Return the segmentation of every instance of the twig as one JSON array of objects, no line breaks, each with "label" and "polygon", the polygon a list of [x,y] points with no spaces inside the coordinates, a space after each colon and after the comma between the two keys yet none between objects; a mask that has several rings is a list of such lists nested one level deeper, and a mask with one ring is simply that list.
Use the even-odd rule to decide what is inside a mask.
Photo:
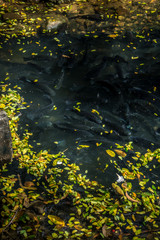
[{"label": "twig", "polygon": [[38,188],[32,187],[26,187],[22,185],[21,179],[19,174],[16,176],[18,176],[19,182],[20,187],[24,189],[32,190],[36,190]]},{"label": "twig", "polygon": [[18,208],[15,213],[11,220],[7,225],[7,227],[6,225],[2,231],[3,232],[4,231],[12,224],[16,217],[18,212],[20,209],[21,208]]}]

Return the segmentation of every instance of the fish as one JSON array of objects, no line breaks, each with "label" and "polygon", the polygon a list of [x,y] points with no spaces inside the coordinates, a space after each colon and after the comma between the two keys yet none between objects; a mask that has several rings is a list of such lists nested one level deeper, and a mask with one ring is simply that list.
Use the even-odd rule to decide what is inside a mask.
[{"label": "fish", "polygon": [[46,72],[45,68],[42,67],[34,63],[30,62],[27,63],[28,66],[33,68],[37,70],[41,73],[46,73]]},{"label": "fish", "polygon": [[101,124],[102,122],[102,120],[100,119],[101,118],[92,113],[88,112],[84,110],[78,111],[77,110],[73,108],[72,111],[76,113],[81,116],[83,116],[90,120],[91,121],[95,122],[96,123]]},{"label": "fish", "polygon": [[[139,113],[130,113],[129,116],[130,126],[131,124],[133,131],[132,129],[132,133],[135,132],[140,133],[144,135],[148,136],[148,138],[156,140],[155,129],[154,130],[154,125],[156,125],[156,120],[155,122],[152,118],[152,120],[148,117],[147,119],[146,116],[142,115]],[[152,121],[152,124],[149,122]]]},{"label": "fish", "polygon": [[56,83],[54,88],[58,90],[59,89],[63,86],[62,85],[64,78],[64,70],[61,71],[61,76],[58,78],[57,83]]},{"label": "fish", "polygon": [[153,98],[158,101],[160,101],[160,97],[156,96],[154,93],[150,93],[146,90],[144,90],[138,87],[131,87],[133,88],[128,88],[129,94],[131,95],[132,93],[134,98],[136,95],[136,99],[142,99],[148,101],[146,100],[153,102]]},{"label": "fish", "polygon": [[146,149],[146,148],[151,150],[152,151],[158,148],[160,148],[160,144],[159,144],[156,142],[150,141],[147,139],[139,137],[131,137],[131,139],[133,142],[135,144]]},{"label": "fish", "polygon": [[[79,144],[93,144],[100,143],[105,144],[105,148],[112,146],[116,145],[115,144],[115,141],[111,141],[109,138],[103,137],[92,136],[92,138],[82,139],[77,139],[79,142]],[[119,144],[123,142],[121,141],[119,141]]]},{"label": "fish", "polygon": [[34,80],[29,79],[24,76],[23,76],[19,78],[19,80],[28,82],[29,83],[33,84],[36,88],[40,89],[40,90],[48,95],[48,98],[49,96],[52,102],[52,98],[55,97],[56,93],[51,87],[47,86],[47,83],[44,83],[37,81],[38,82],[34,82]]},{"label": "fish", "polygon": [[52,101],[51,103],[46,106],[43,106],[45,107],[38,109],[40,110],[34,111],[36,110],[32,111],[31,111],[26,114],[27,118],[33,121],[38,120],[38,119],[43,117],[49,110],[49,113],[52,109],[54,104],[53,103]]},{"label": "fish", "polygon": [[109,90],[109,92],[113,93],[117,95],[120,95],[121,94],[121,90],[119,86],[118,87],[116,83],[113,83],[115,84],[108,82],[110,81],[104,80],[100,80],[96,82],[98,83],[97,84],[100,86],[104,86],[102,87],[105,88]]},{"label": "fish", "polygon": [[153,101],[151,102],[145,100],[139,99],[134,99],[130,104],[131,110],[133,110],[137,112],[140,112],[142,115],[142,113],[146,115],[151,114],[157,113],[159,116],[160,112],[160,109],[159,111],[160,104]]},{"label": "fish", "polygon": [[87,137],[85,136],[89,137],[93,137],[94,135],[88,131],[88,128],[81,126],[81,128],[79,127],[80,128],[76,128],[79,126],[73,126],[73,124],[66,122],[56,122],[52,124],[54,125],[53,126],[62,130],[69,131],[70,131],[76,134],[78,133],[78,135],[81,134],[81,135]]},{"label": "fish", "polygon": [[117,132],[117,135],[124,136],[130,136],[131,133],[129,129],[124,124],[120,125],[121,124],[113,121],[108,120],[110,119],[104,118],[103,121],[103,123],[111,129],[109,130],[113,130],[116,134]]},{"label": "fish", "polygon": [[47,61],[48,62],[53,60],[58,57],[54,56],[53,58],[53,56],[41,55],[37,54],[39,55],[34,55],[29,57],[25,57],[23,58],[25,62],[26,61],[34,61],[32,60],[37,61],[45,61],[43,62]]}]

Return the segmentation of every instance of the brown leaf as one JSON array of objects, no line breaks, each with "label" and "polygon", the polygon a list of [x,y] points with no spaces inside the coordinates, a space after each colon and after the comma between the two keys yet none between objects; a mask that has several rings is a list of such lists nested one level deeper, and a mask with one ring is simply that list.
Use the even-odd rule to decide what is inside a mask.
[{"label": "brown leaf", "polygon": [[119,156],[123,157],[126,157],[127,154],[121,150],[116,149],[114,150]]},{"label": "brown leaf", "polygon": [[70,56],[66,55],[63,54],[62,57],[67,58],[72,58]]},{"label": "brown leaf", "polygon": [[31,187],[36,185],[34,183],[30,181],[26,181],[24,184],[25,187]]},{"label": "brown leaf", "polygon": [[118,236],[119,240],[123,240],[123,235],[122,234],[118,234],[120,235]]},{"label": "brown leaf", "polygon": [[93,239],[97,238],[99,235],[99,233],[96,233],[93,237]]},{"label": "brown leaf", "polygon": [[102,228],[102,232],[105,238],[106,237],[107,238],[112,235],[112,232],[111,228],[108,228],[107,230],[107,226],[105,223],[104,226]]}]

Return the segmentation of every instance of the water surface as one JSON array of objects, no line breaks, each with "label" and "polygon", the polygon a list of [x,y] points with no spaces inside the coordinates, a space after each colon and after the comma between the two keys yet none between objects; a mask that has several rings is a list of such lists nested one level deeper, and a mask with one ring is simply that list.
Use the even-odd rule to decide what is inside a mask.
[{"label": "water surface", "polygon": [[[20,134],[26,127],[26,123],[29,130],[34,133],[31,142],[36,150],[43,149],[49,149],[53,153],[66,150],[66,156],[73,162],[81,166],[81,171],[86,173],[91,179],[96,179],[103,184],[107,185],[116,180],[116,175],[114,164],[110,163],[111,158],[106,152],[107,149],[115,149],[116,143],[122,145],[132,141],[136,151],[145,152],[148,148],[155,149],[159,147],[160,131],[160,120],[159,115],[160,111],[159,78],[159,64],[160,46],[158,37],[153,35],[153,38],[139,39],[132,33],[132,40],[125,35],[118,39],[109,39],[103,36],[96,39],[92,38],[74,38],[66,34],[61,34],[56,38],[60,39],[61,44],[57,43],[55,36],[23,39],[19,40],[15,39],[3,45],[3,47],[0,51],[0,76],[2,81],[9,72],[11,87],[17,85],[21,87],[20,93],[31,108],[22,111],[20,123]],[[117,157],[116,160],[120,167],[124,167],[126,159],[122,161]],[[110,166],[105,169],[106,164]],[[153,41],[156,37],[157,41]]]}]

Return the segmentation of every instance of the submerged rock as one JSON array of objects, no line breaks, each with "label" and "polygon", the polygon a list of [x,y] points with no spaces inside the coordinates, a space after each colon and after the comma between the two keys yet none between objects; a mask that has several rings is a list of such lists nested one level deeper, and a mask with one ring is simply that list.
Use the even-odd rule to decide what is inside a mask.
[{"label": "submerged rock", "polygon": [[3,164],[5,162],[9,163],[12,159],[12,154],[13,152],[12,147],[12,143],[11,134],[9,126],[9,120],[7,115],[5,111],[0,111],[0,162]]},{"label": "submerged rock", "polygon": [[67,18],[66,18],[63,16],[58,15],[54,14],[52,14],[48,15],[48,17],[49,18],[46,28],[46,30],[50,32],[52,31],[56,31],[66,24],[67,22]]}]

